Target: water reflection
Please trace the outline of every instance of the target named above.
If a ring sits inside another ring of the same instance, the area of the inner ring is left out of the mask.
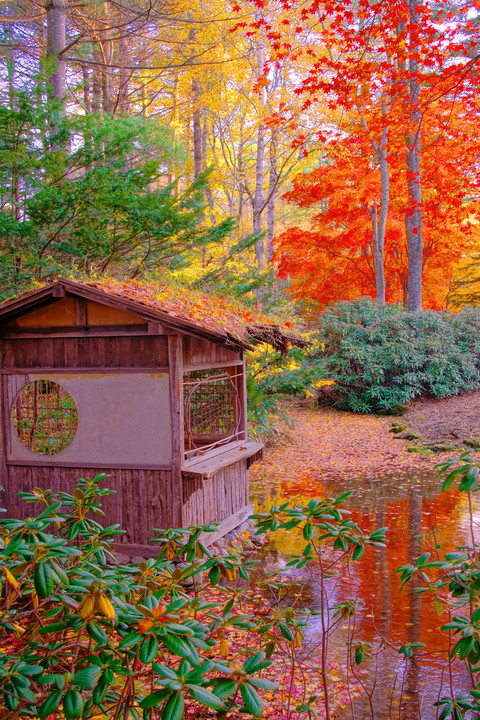
[[[347,489],[355,490],[345,505],[351,512],[353,520],[365,531],[387,526],[388,547],[368,549],[341,582],[331,581],[328,590],[330,604],[355,598],[365,604],[364,618],[358,629],[359,637],[374,644],[374,658],[367,663],[368,674],[360,677],[368,692],[337,717],[354,719],[373,717],[377,720],[429,720],[439,716],[434,704],[441,696],[450,694],[450,682],[457,691],[469,689],[469,679],[462,666],[456,667],[450,679],[447,669],[448,634],[439,632],[438,627],[449,620],[447,616],[440,619],[436,614],[429,599],[415,592],[415,582],[410,582],[401,593],[400,575],[394,572],[400,565],[413,561],[428,549],[433,555],[440,544],[445,552],[467,541],[469,536],[468,502],[465,496],[455,492],[440,493],[440,481],[433,474],[420,472],[384,477],[380,482],[358,477],[347,482],[341,478],[312,483],[312,477],[308,476],[308,492],[303,478],[280,482],[276,487],[269,487],[267,476],[257,485],[256,502],[258,511],[289,500],[294,504],[305,504],[313,497],[337,496]],[[273,536],[262,565],[266,567],[274,561],[279,566],[289,555],[301,552],[305,542],[287,532],[278,532]],[[302,597],[289,599],[315,610],[319,607],[318,567],[295,572],[295,576],[302,584]],[[347,627],[341,626],[329,640],[329,660],[345,667]],[[308,630],[305,649],[307,653],[319,653],[321,634],[320,621],[313,620]],[[407,659],[398,654],[398,648],[406,643],[424,643],[426,648],[414,649],[412,657]],[[385,645],[379,644],[379,637],[385,639]]]

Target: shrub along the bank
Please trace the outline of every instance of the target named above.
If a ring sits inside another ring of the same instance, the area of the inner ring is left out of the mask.
[[[25,500],[46,506],[39,515],[25,520],[5,519],[0,520],[0,718],[30,717],[39,720],[86,720],[90,718],[148,720],[181,720],[188,706],[196,717],[219,717],[239,709],[248,717],[258,717],[264,712],[260,696],[264,690],[276,690],[276,684],[260,674],[273,663],[267,658],[275,648],[271,634],[259,635],[256,630],[264,624],[263,614],[258,619],[235,608],[238,593],[229,587],[215,590],[220,579],[248,578],[249,561],[235,552],[215,558],[201,542],[200,532],[211,527],[158,531],[158,558],[139,563],[115,565],[108,545],[120,532],[117,526],[102,527],[91,515],[102,515],[100,499],[111,492],[98,486],[102,476],[92,479],[81,479],[71,494],[34,489],[32,493],[20,493]],[[240,632],[244,644],[230,648],[226,639],[231,631]],[[185,592],[186,580],[196,583],[194,592]]]
[[[339,405],[357,412],[391,411],[417,397],[425,395],[441,398],[480,388],[480,309],[469,308],[457,313],[430,311],[410,312],[397,305],[378,305],[367,299],[352,302],[342,302],[324,311],[320,321],[320,334],[329,371],[339,393]]]

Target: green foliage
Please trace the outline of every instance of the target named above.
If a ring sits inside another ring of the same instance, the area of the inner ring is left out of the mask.
[[[277,396],[268,395],[262,390],[261,386],[252,375],[247,375],[247,413],[250,436],[263,442],[272,442],[282,434],[284,429],[290,427],[290,421],[287,413],[282,407]]]
[[[251,634],[262,621],[235,610],[235,592],[225,587],[216,595],[206,578],[215,571],[228,582],[240,575],[248,577],[249,563],[235,554],[214,558],[200,540],[201,531],[212,531],[214,526],[162,531],[158,535],[158,558],[127,565],[114,565],[108,544],[121,532],[116,525],[104,529],[96,518],[103,516],[100,500],[111,491],[99,487],[104,475],[80,480],[71,494],[37,490],[22,494],[24,500],[46,506],[34,519],[4,519],[0,522],[1,606],[0,629],[3,651],[0,657],[0,713],[25,717],[73,720],[90,717],[181,720],[186,702],[211,710],[219,717],[244,706],[247,715],[258,717],[264,712],[258,689],[275,689],[276,685],[260,675],[272,663],[258,644],[254,655],[242,648],[225,653],[230,659],[219,660],[217,645],[229,628]],[[196,593],[187,593],[183,582],[194,577]],[[181,567],[174,561],[186,558]]]
[[[439,398],[461,393],[480,387],[480,311],[470,309],[454,314],[431,311],[409,312],[396,305],[378,305],[368,300],[363,299],[355,302],[341,302],[323,312],[320,323],[320,337],[324,344],[324,353],[330,373],[346,407],[356,412],[369,412],[388,411],[417,397],[426,394]]]
[[[285,357],[268,346],[261,348],[252,353],[248,360],[249,373],[254,377],[259,390],[266,395],[284,395],[304,398],[315,395],[316,389],[327,376],[326,363],[321,357],[322,349],[318,341],[318,335],[311,334],[306,336],[309,344],[306,348],[291,347]]]
[[[228,218],[210,228],[203,222],[204,192],[208,173],[201,174],[193,184],[183,190],[174,182],[168,181],[172,156],[182,150],[176,147],[172,131],[153,119],[125,117],[91,116],[64,117],[60,130],[64,146],[70,149],[68,154],[51,148],[47,139],[51,111],[47,108],[37,108],[25,93],[18,93],[14,110],[0,105],[0,230],[2,241],[0,263],[0,279],[8,294],[19,290],[34,277],[40,279],[53,273],[69,273],[77,269],[90,273],[118,270],[132,277],[160,268],[172,271],[192,263],[205,248],[216,245],[232,232],[235,222]]]
[[[316,388],[326,376],[325,362],[319,357],[320,349],[314,337],[308,337],[310,344],[305,348],[291,347],[285,357],[267,345],[260,346],[247,355],[247,366],[248,416],[251,435],[264,441],[272,440],[290,426],[288,415],[282,407],[279,396],[296,397],[304,398],[315,395]]]

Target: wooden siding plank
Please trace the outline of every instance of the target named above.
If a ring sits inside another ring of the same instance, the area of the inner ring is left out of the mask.
[[[171,505],[161,500],[171,495],[172,481],[171,472],[163,471],[107,470],[109,476],[101,482],[101,486],[117,491],[101,500],[106,515],[100,522],[105,526],[111,524],[118,523],[122,529],[127,530],[124,540],[118,542],[130,542],[144,544],[153,536],[152,527],[168,528],[172,526]],[[23,501],[15,494],[20,491],[30,491],[35,487],[60,491],[71,492],[78,477],[93,477],[103,472],[106,468],[66,468],[62,467],[52,468],[29,466],[12,466],[9,471],[10,475],[9,487],[11,491],[7,508],[9,517],[26,518],[34,513],[33,505]],[[154,506],[148,502],[153,493],[158,499]]]

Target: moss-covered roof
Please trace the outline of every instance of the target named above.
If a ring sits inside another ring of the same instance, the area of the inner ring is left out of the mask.
[[[292,323],[277,323],[258,310],[251,310],[235,299],[217,296],[166,283],[135,280],[124,281],[113,278],[91,279],[80,281],[61,278],[54,283],[39,285],[34,289],[0,305],[0,320],[29,309],[59,292],[60,287],[68,294],[90,296],[98,302],[107,302],[111,305],[118,298],[118,306],[152,319],[157,319],[168,327],[175,327],[207,337],[214,341],[247,348],[264,341],[284,353],[290,345],[306,345],[305,341],[292,333]]]

